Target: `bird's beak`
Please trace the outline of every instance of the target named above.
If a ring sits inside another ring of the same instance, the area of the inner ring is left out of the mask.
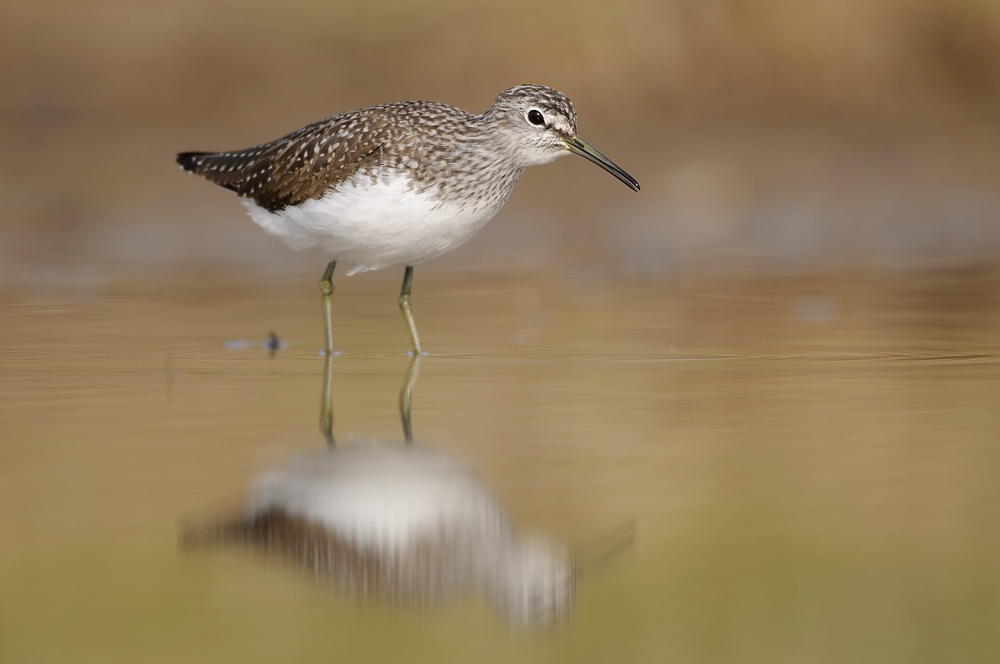
[[[628,186],[634,191],[640,191],[640,185],[635,179],[605,156],[577,136],[573,136],[572,138],[564,140],[570,152],[579,155],[596,164],[613,175]]]

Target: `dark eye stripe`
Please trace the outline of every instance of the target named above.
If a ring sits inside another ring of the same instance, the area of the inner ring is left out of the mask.
[[[535,125],[541,125],[545,123],[544,117],[540,111],[532,109],[529,112],[527,116],[529,121],[530,122]]]

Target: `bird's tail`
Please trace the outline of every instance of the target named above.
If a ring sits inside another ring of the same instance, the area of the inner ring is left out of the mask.
[[[186,171],[196,173],[203,162],[203,158],[212,154],[213,153],[201,152],[184,152],[177,155],[176,162]]]

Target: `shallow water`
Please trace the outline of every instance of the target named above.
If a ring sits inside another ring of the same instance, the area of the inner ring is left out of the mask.
[[[187,547],[180,542],[185,528],[238,512],[256,478],[298,455],[321,454],[326,445],[318,426],[323,367],[318,299],[314,283],[245,284],[223,281],[108,287],[101,294],[4,293],[0,321],[0,661],[260,661],[987,662],[1000,657],[1000,282],[993,273],[969,271],[819,278],[688,278],[653,284],[431,277],[415,286],[415,313],[426,349],[412,399],[416,445],[464,465],[494,496],[515,528],[585,556],[595,543],[634,527],[638,540],[578,572],[571,612],[550,624],[513,624],[476,592],[416,603],[347,591],[278,557],[233,546]],[[369,438],[403,447],[397,400],[409,363],[392,285],[358,289],[346,283],[335,294],[335,342],[341,354],[332,360],[333,433],[341,447]],[[285,346],[272,355],[260,346],[273,330]]]

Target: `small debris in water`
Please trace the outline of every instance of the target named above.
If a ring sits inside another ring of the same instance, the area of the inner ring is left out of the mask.
[[[262,347],[269,352],[272,357],[280,350],[284,349],[287,345],[272,331],[267,339],[263,342]]]

